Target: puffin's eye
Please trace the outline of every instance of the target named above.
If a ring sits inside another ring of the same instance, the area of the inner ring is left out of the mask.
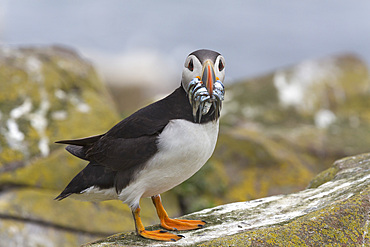
[[[194,67],[193,63],[193,59],[191,59],[188,65],[188,69],[191,71],[193,71]]]
[[[218,67],[219,71],[222,71],[224,69],[224,65],[222,61],[220,59]]]

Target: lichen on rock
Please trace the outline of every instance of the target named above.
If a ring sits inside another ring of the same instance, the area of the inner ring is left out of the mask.
[[[29,160],[39,157],[45,157],[58,147],[52,143],[58,139],[65,138],[69,134],[71,138],[86,135],[91,135],[91,131],[101,131],[113,124],[117,117],[113,107],[106,107],[110,104],[107,92],[101,84],[94,69],[90,64],[83,61],[78,54],[60,47],[36,48],[24,48],[2,47],[0,51],[0,109],[1,113],[0,124],[0,149],[4,151],[0,155],[0,171],[7,171],[12,170],[12,161],[25,161],[22,165],[27,165]],[[91,124],[99,119],[99,125]],[[89,128],[82,128],[88,124]]]
[[[295,193],[284,195],[278,195],[250,201],[233,203],[207,209],[184,216],[183,218],[195,218],[207,221],[206,226],[201,229],[181,233],[186,237],[175,243],[162,243],[143,239],[131,233],[122,233],[83,246],[89,247],[108,246],[236,246],[321,246],[327,244],[353,246],[370,245],[369,231],[370,193],[370,153],[351,157],[337,161],[334,165],[338,169],[336,175],[329,181],[315,188],[311,188]]]
[[[94,246],[125,245],[136,246],[151,245],[233,245],[237,246],[280,245],[288,240],[293,245],[314,245],[318,242],[368,244],[368,155],[357,156],[338,161],[327,170],[321,172],[340,157],[368,151],[369,144],[370,108],[368,97],[369,83],[369,73],[364,63],[352,55],[346,55],[315,61],[310,61],[257,78],[228,86],[221,121],[219,141],[213,156],[202,170],[193,177],[173,190],[163,195],[165,206],[171,216],[180,214],[180,203],[182,212],[190,212],[204,208],[210,208],[184,217],[204,219],[209,223],[204,229],[181,233],[187,237],[176,243],[159,243],[137,237],[133,232],[119,234],[89,245]],[[52,200],[87,163],[70,155],[60,146],[52,143],[57,140],[83,137],[103,133],[120,120],[104,87],[91,64],[72,50],[61,47],[34,47],[28,48],[0,47],[0,246],[13,242],[38,244],[42,236],[44,242],[61,246],[74,246],[112,233],[135,229],[128,208],[119,202],[92,203],[67,200],[58,203]],[[159,222],[150,201],[143,199],[142,204],[142,217],[145,225]],[[295,98],[283,96],[290,92],[298,92]],[[248,201],[223,205],[233,201]],[[311,180],[312,176],[320,172],[319,176]],[[46,231],[45,236],[36,233]],[[149,229],[160,227],[152,225]]]

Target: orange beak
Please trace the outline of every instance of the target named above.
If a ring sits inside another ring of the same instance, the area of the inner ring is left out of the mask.
[[[213,94],[213,87],[214,83],[216,80],[213,63],[209,60],[208,60],[204,62],[202,76],[201,81],[206,84],[205,85],[207,89],[210,96]]]

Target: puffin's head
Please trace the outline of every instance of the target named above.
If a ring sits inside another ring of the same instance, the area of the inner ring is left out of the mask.
[[[225,61],[223,56],[219,53],[211,50],[202,49],[190,53],[186,59],[182,74],[182,85],[189,97],[189,101],[192,106],[193,110],[194,121],[200,122],[202,115],[207,114],[213,104],[217,120],[221,107],[221,101],[223,100],[224,90],[223,82],[225,77]]]
[[[203,82],[209,93],[211,95],[213,91],[214,82],[217,80],[221,81],[223,83],[225,76],[225,60],[223,56],[219,53],[214,51],[205,49],[201,49],[190,53],[186,59],[183,70],[182,75],[182,85],[185,91],[188,92],[189,84],[194,78],[199,78]]]

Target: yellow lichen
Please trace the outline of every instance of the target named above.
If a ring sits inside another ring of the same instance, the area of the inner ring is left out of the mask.
[[[207,242],[199,246],[226,246],[232,243],[234,246],[254,246],[258,244],[264,245],[283,246],[329,246],[333,245],[336,246],[345,244],[347,246],[355,246],[362,243],[366,239],[361,239],[365,231],[368,231],[369,226],[367,213],[370,208],[369,202],[365,198],[370,197],[370,187],[362,193],[345,200],[313,212],[287,223],[258,229],[248,230],[242,233],[231,236],[223,237]]]

